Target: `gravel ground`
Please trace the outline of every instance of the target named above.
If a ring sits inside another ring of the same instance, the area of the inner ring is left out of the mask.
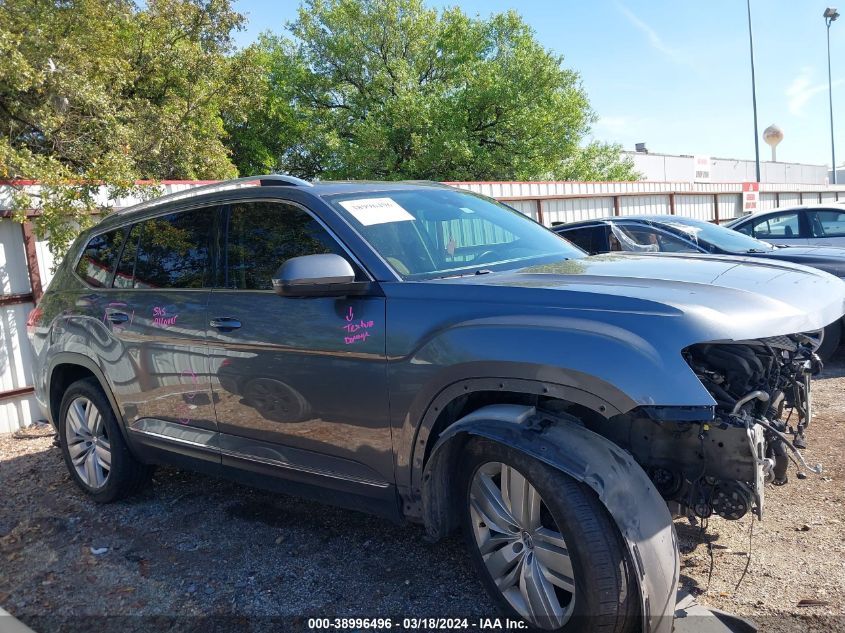
[[[0,436],[0,605],[38,631],[112,631],[307,630],[307,617],[495,616],[495,610],[474,575],[459,537],[432,546],[424,541],[421,527],[393,525],[380,519],[167,468],[158,469],[152,488],[130,501],[95,507],[72,483],[47,427],[34,427],[13,436]],[[845,631],[845,431],[840,423],[845,417],[845,363],[837,361],[815,383],[815,417],[810,433],[809,461],[825,464],[825,476],[799,480],[792,471],[789,486],[768,489],[765,521],[730,522],[712,518],[705,532],[683,520],[676,521],[682,552],[682,584],[705,604],[747,617],[768,631]],[[800,606],[803,599],[819,602],[814,606]]]

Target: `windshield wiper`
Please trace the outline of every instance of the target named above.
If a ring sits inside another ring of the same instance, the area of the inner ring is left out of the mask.
[[[441,276],[433,277],[433,279],[444,279],[459,278],[478,275],[489,274],[493,272],[492,270],[488,269],[477,269],[476,271],[470,272],[450,274]]]
[[[763,253],[770,252],[765,250],[753,248],[746,251],[744,252],[749,253]]]

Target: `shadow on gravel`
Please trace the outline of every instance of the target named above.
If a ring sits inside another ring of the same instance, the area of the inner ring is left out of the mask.
[[[0,462],[0,605],[40,632],[78,630],[118,631],[179,630],[215,630],[202,616],[218,617],[242,631],[244,622],[270,622],[266,618],[280,617],[291,626],[275,625],[275,629],[304,628],[307,617],[495,616],[495,611],[472,570],[461,540],[455,536],[435,545],[425,542],[422,527],[400,526],[370,516],[173,469],[159,469],[150,488],[131,500],[103,506],[94,505],[70,482],[58,449],[50,447],[50,438],[20,438],[28,443],[26,454]],[[156,621],[153,616],[179,616]]]
[[[816,380],[823,380],[835,378],[840,378],[845,376],[845,346],[838,350],[834,356],[825,363],[822,373],[812,379]]]

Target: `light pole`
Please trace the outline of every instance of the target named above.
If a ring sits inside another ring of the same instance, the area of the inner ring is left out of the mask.
[[[831,142],[832,162],[832,184],[837,184],[837,173],[835,157],[834,129],[833,122],[832,89],[831,70],[830,47],[830,29],[831,23],[839,17],[837,9],[828,7],[823,14],[827,29],[827,53],[829,84],[829,97],[830,119]]]
[[[759,142],[758,133],[757,108],[756,95],[756,87],[754,61],[754,55],[752,29],[750,0],[747,0],[748,25],[751,65],[752,93],[754,128],[755,151],[756,183],[761,181],[760,171]]]

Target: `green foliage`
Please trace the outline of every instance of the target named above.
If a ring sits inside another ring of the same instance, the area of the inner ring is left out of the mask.
[[[582,146],[595,118],[577,73],[563,66],[563,59],[542,48],[531,30],[514,11],[474,20],[455,8],[438,13],[418,0],[306,0],[290,29],[293,39],[265,35],[245,53],[264,68],[266,84],[254,111],[226,116],[234,160],[242,174],[280,170],[308,178],[473,180],[578,179],[633,179],[636,175],[630,162],[619,159],[619,148],[596,143]]]
[[[265,35],[244,50],[234,51],[231,35],[244,21],[227,0],[150,0],[136,5],[132,0],[0,0],[0,181],[38,180],[39,188],[17,186],[12,200],[18,220],[35,207],[37,233],[48,236],[52,253],[61,255],[80,228],[86,227],[129,192],[146,197],[159,194],[155,182],[164,179],[213,179],[280,170],[309,178],[474,180],[511,179],[633,179],[632,163],[619,158],[619,147],[585,142],[595,118],[576,72],[563,66],[563,59],[542,48],[531,30],[514,11],[484,19],[471,18],[455,8],[437,12],[417,0],[305,0],[297,20],[288,26],[291,37]]]
[[[43,186],[36,190],[18,188],[13,200],[18,220],[32,207],[41,210],[35,224],[39,234],[49,234],[51,251],[61,255],[79,228],[92,223],[92,212],[105,213],[117,197],[138,190],[135,180],[228,178],[237,174],[225,145],[221,109],[247,108],[261,77],[250,55],[232,56],[231,31],[240,27],[243,18],[231,9],[229,0],[148,0],[142,9],[127,0],[5,0],[0,3],[0,180],[38,180]],[[108,184],[107,201],[96,197],[100,183]],[[156,195],[155,187],[146,187],[143,195]]]

